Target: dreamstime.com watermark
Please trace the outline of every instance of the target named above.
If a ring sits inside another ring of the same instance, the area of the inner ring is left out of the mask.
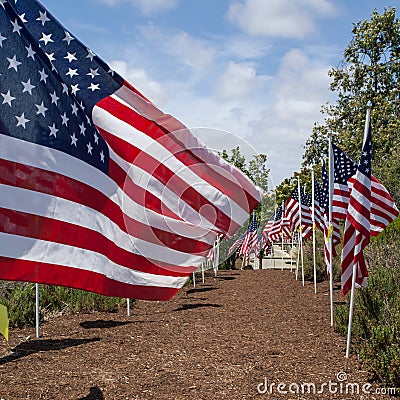
[[[360,400],[367,399],[373,399],[373,396],[383,395],[392,396],[400,393],[400,388],[393,388],[381,387],[375,388],[369,383],[361,383],[349,382],[346,373],[342,371],[336,374],[336,380],[331,380],[322,383],[304,382],[300,383],[296,382],[287,383],[283,382],[269,382],[268,378],[264,378],[264,381],[257,385],[257,391],[259,394],[266,395],[280,394],[285,395],[310,395],[333,394],[348,396],[357,396],[358,394]]]

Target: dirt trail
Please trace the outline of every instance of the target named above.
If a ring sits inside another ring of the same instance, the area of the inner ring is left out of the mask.
[[[131,317],[126,317],[126,309],[114,314],[98,313],[60,316],[42,325],[43,338],[25,341],[27,335],[34,336],[34,329],[11,330],[9,347],[2,340],[0,350],[0,399],[11,399],[208,399],[212,400],[227,399],[372,399],[378,396],[340,393],[340,386],[332,386],[330,391],[338,390],[336,395],[331,395],[328,386],[324,386],[321,394],[309,395],[307,387],[300,388],[302,383],[316,384],[316,390],[321,390],[320,384],[336,383],[348,376],[344,383],[357,383],[359,387],[368,382],[368,374],[361,369],[356,356],[345,359],[345,340],[334,332],[329,323],[329,304],[328,287],[326,283],[319,284],[317,296],[309,282],[303,287],[290,271],[270,270],[244,271],[221,271],[216,278],[207,272],[205,284],[184,287],[172,301],[162,303],[141,301],[133,308]],[[277,387],[279,383],[287,385],[280,387],[280,395]],[[338,289],[334,295],[340,296]]]

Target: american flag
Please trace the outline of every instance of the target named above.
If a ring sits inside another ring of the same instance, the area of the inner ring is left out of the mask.
[[[228,256],[234,253],[235,251],[240,250],[241,247],[245,237],[246,233],[245,231],[244,233],[237,238],[232,244],[228,250]]]
[[[29,281],[75,287],[108,295],[141,299],[164,300],[171,298],[203,260],[219,234],[231,236],[244,223],[261,198],[261,193],[243,174],[207,149],[178,120],[162,112],[61,25],[50,13],[34,0],[6,1],[0,0],[0,89],[1,93],[0,140],[0,279]]]
[[[257,231],[258,229],[258,225],[256,217],[256,215],[253,211],[253,216],[251,222],[247,231],[246,232],[240,251],[240,255],[248,255],[252,252],[256,250],[256,247],[259,239]]]
[[[299,201],[299,191],[297,186],[286,201],[285,206],[285,217],[289,218],[290,224],[290,229],[293,231],[301,229],[303,238],[307,239],[311,236],[312,232],[312,222],[311,207],[312,201],[311,196],[304,191],[304,189],[300,188],[300,202]],[[301,222],[300,219],[300,204],[301,202]]]
[[[270,242],[269,234],[274,223],[275,213],[276,212],[273,212],[268,219],[264,228],[262,232],[262,248],[264,248],[267,243]]]
[[[329,181],[327,171],[324,163],[322,166],[322,171],[321,202],[321,206],[324,212],[324,233],[325,241],[324,245],[325,259],[327,267],[329,270],[330,261],[330,257],[331,257],[328,245],[330,239],[332,242],[332,257],[336,257],[337,254],[336,247],[341,241],[339,220],[332,217],[331,223],[329,223]]]
[[[349,203],[345,223],[342,257],[342,272],[341,276],[342,292],[343,297],[352,287],[353,265],[356,265],[356,284],[365,286],[365,282],[368,275],[366,264],[363,255],[363,250],[370,241],[371,224],[370,223],[371,199],[371,168],[372,152],[371,125],[369,121],[368,129],[363,146],[362,153],[350,194]]]
[[[333,143],[334,163],[334,180],[333,203],[333,218],[346,219],[348,203],[349,203],[352,186],[355,180],[355,176],[357,171],[357,164],[343,151]],[[371,236],[378,236],[384,230],[386,226],[398,216],[399,212],[390,194],[384,186],[371,174],[371,208],[370,212]]]
[[[316,227],[322,231],[323,231],[324,227],[324,218],[323,197],[322,188],[317,179],[314,178],[314,207],[315,223]]]

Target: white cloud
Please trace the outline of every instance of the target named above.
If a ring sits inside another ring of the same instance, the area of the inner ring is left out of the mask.
[[[142,12],[142,13],[146,15],[150,15],[162,12],[176,7],[178,0],[101,0],[102,2],[113,6],[122,3],[130,3],[135,6],[139,8]]]
[[[247,96],[252,93],[259,79],[254,66],[248,63],[235,63],[230,61],[227,68],[217,81],[216,90],[217,96],[223,99],[236,99]]]
[[[320,16],[327,16],[335,14],[334,6],[327,0],[244,0],[244,2],[239,2],[231,5],[226,16],[241,29],[246,33],[257,36],[274,37],[293,38],[300,39],[305,37],[315,31],[315,20]]]
[[[268,97],[267,107],[263,111],[261,118],[255,121],[252,134],[249,140],[253,143],[259,143],[259,152],[266,152],[269,158],[269,163],[274,165],[272,175],[278,178],[274,180],[278,183],[292,172],[300,169],[302,147],[312,131],[314,122],[321,121],[322,117],[320,113],[321,106],[330,100],[329,84],[331,80],[326,73],[331,66],[322,64],[310,58],[302,51],[298,49],[291,49],[283,57],[278,71],[274,77]]]
[[[193,38],[189,34],[182,32],[166,40],[168,53],[175,56],[180,62],[188,66],[195,71],[204,71],[214,62],[215,54],[215,50],[205,42],[201,40]]]
[[[164,103],[169,96],[165,88],[159,83],[155,81],[150,79],[144,69],[132,68],[124,61],[117,60],[110,63],[110,67],[114,70],[130,83],[142,93],[146,97],[151,101],[156,104],[160,104]]]

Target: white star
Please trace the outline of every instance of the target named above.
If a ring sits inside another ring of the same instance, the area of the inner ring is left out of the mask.
[[[21,114],[23,115],[19,116],[21,117],[15,116],[18,122],[16,126],[18,127],[19,126],[23,126],[24,130],[26,128],[25,124],[31,120],[25,118],[24,113]]]
[[[31,57],[34,61],[34,54],[36,54],[36,53],[32,48],[31,44],[30,43],[29,47],[25,47],[27,51],[28,52],[27,57]]]
[[[95,76],[97,76],[101,75],[98,72],[98,68],[94,69],[91,69],[90,67],[90,72],[86,74],[89,76],[91,76],[92,80]]]
[[[10,91],[9,89],[7,93],[1,93],[1,95],[2,95],[4,99],[2,104],[6,104],[5,103],[9,104],[9,106],[11,106],[11,102],[16,98],[12,96],[11,97]]]
[[[77,116],[78,106],[74,103],[71,105],[72,109],[72,115],[73,113],[76,117]]]
[[[7,39],[7,38],[1,35],[1,32],[0,35],[0,47],[4,46],[3,45],[3,41]]]
[[[13,27],[13,31],[12,31],[13,33],[16,32],[20,35],[20,32],[19,32],[22,28],[22,27],[18,25],[18,21],[16,18],[15,21],[11,23]]]
[[[89,54],[85,57],[88,58],[92,61],[93,61],[93,57],[95,57],[96,56],[94,52],[90,49],[87,48],[88,53]]]
[[[22,93],[27,92],[31,95],[32,95],[32,89],[36,87],[37,86],[32,85],[30,81],[30,79],[29,78],[27,82],[23,82],[22,80],[21,84],[22,84],[24,88],[22,92]]]
[[[25,13],[24,13],[20,15],[20,18],[23,23],[27,23],[28,22],[25,18]]]
[[[94,139],[96,144],[98,144],[98,142],[99,138],[96,132],[94,134]]]
[[[73,135],[70,135],[72,141],[71,143],[71,147],[73,144],[76,148],[77,146],[77,144],[76,144],[78,140],[78,137],[77,139],[74,132]]]
[[[43,67],[42,71],[39,71],[40,77],[40,81],[45,81],[43,82],[47,83],[46,78],[47,80],[48,76],[45,72],[44,68]]]
[[[50,20],[47,16],[46,11],[44,13],[40,11],[39,12],[40,15],[36,20],[41,22],[42,24],[43,27],[47,21],[51,21]]]
[[[104,162],[104,156],[103,149],[100,153],[101,162],[105,163]]]
[[[68,85],[66,85],[63,81],[61,84],[63,89],[62,93],[67,93],[68,95]]]
[[[83,102],[82,100],[79,104],[79,105],[83,112],[85,109]]]
[[[88,115],[86,115],[87,124],[90,126],[91,126],[91,121]]]
[[[56,135],[59,130],[55,127],[55,123],[54,122],[52,126],[48,126],[49,130],[50,128],[50,134],[48,135],[56,137]]]
[[[14,68],[16,72],[17,71],[19,70],[17,69],[20,64],[21,66],[21,62],[17,61],[16,59],[16,55],[14,55],[12,59],[8,58],[6,59],[9,61],[9,65],[8,69],[13,68]]]
[[[90,142],[87,144],[88,150],[88,154],[91,154],[92,156],[92,150],[93,148]]]
[[[80,131],[81,134],[85,136],[86,126],[85,128],[83,121],[82,124],[79,125]]]
[[[53,104],[53,103],[57,105],[57,103],[59,99],[60,98],[56,95],[56,91],[54,91],[54,92],[50,94],[51,99],[52,99],[51,103]]]
[[[111,69],[109,69],[108,71],[108,75],[109,74],[112,76],[114,76],[115,71]]]
[[[68,126],[68,124],[69,118],[67,117],[65,111],[63,115],[62,116],[61,114],[62,124]]]
[[[50,61],[51,62],[55,60],[56,60],[54,56],[54,53],[50,53],[49,55],[49,53],[45,53],[49,59]],[[54,66],[52,66],[53,68],[54,70]]]
[[[43,31],[42,33],[42,38],[38,40],[41,41],[43,41],[45,44],[46,46],[48,42],[54,42],[51,38],[52,34],[50,34],[46,35]]]
[[[76,53],[70,54],[72,53],[67,52],[67,54],[64,58],[68,60],[70,63],[75,60],[77,60],[77,58],[75,56]]]
[[[8,0],[0,0],[0,4],[3,8],[4,9],[5,8],[4,5]]]
[[[61,40],[66,41],[69,46],[70,44],[70,43],[73,39],[74,41],[74,39],[69,32],[65,31],[65,35],[64,39]]]
[[[40,105],[36,104],[35,105],[37,108],[36,115],[42,114],[44,118],[45,116],[45,112],[49,109],[44,106],[43,101],[42,101]]]
[[[67,73],[65,74],[68,75],[70,76],[71,79],[74,75],[80,75],[77,73],[77,69],[73,69],[69,68]]]
[[[100,90],[99,85],[100,84],[97,84],[91,83],[89,87],[87,88],[92,90],[92,92],[96,90]]]
[[[80,90],[78,86],[78,84],[74,85],[71,85],[71,90],[72,94],[76,95],[74,94],[78,93],[76,92]]]

